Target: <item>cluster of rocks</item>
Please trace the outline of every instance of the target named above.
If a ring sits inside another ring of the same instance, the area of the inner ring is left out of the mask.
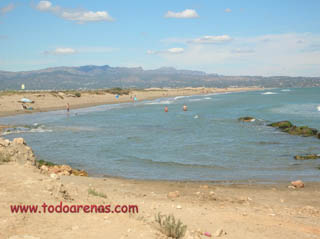
[[[294,156],[294,159],[297,160],[303,160],[316,159],[320,158],[320,154],[308,154],[306,155],[298,155]]]
[[[88,174],[86,171],[82,170],[74,169],[68,165],[51,165],[53,166],[46,165],[42,165],[39,167],[42,173],[47,174],[52,174],[70,176],[88,176]]]
[[[320,139],[320,132],[317,131],[319,130],[312,128],[307,127],[309,126],[298,126],[294,125],[289,121],[282,121],[278,122],[275,122],[267,125],[269,126],[280,129],[283,132],[293,135],[297,135],[305,137],[308,137],[315,136]]]
[[[67,165],[56,165],[48,162],[42,161],[44,160],[37,161],[35,156],[31,148],[26,143],[23,138],[16,138],[11,141],[7,139],[0,138],[0,163],[7,163],[12,162],[24,165],[25,164],[36,166],[40,169],[42,173],[60,175],[84,176],[88,176],[87,172],[83,170],[74,169]]]
[[[35,156],[32,150],[25,142],[23,138],[16,138],[11,141],[7,139],[0,138],[0,163],[9,162],[15,162],[19,164],[24,164],[35,165],[36,159],[35,161]]]

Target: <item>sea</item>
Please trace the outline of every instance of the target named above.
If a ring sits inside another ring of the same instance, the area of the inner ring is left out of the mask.
[[[60,164],[68,164],[73,167],[86,170],[90,175],[99,177],[110,176],[138,179],[231,182],[247,182],[268,183],[300,179],[306,181],[320,181],[320,159],[299,161],[294,159],[294,155],[320,154],[320,140],[315,137],[304,137],[289,135],[266,125],[272,122],[287,120],[298,126],[306,125],[320,130],[320,88],[289,88],[287,89],[272,89],[257,91],[186,96],[181,96],[131,103],[111,104],[73,110],[68,113],[64,110],[4,117],[0,117],[0,124],[8,124],[16,126],[3,133],[2,137],[8,138],[23,137],[32,148],[37,158]],[[253,122],[239,122],[238,117],[251,116],[257,119]],[[183,105],[188,106],[188,111],[182,111]],[[168,113],[164,112],[164,106],[168,106]]]

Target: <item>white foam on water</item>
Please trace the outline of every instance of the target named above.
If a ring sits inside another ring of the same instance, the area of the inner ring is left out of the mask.
[[[265,92],[261,94],[264,95],[272,95],[277,94],[279,93],[271,92]]]
[[[200,116],[196,115],[195,114],[194,119],[198,119],[199,117]]]
[[[283,89],[280,91],[285,92],[290,92],[292,90],[288,89]]]
[[[18,130],[20,129],[14,130],[6,131],[1,134],[3,135],[17,134],[28,133],[41,133],[52,132],[52,130],[50,129],[36,128],[38,129],[22,130]]]
[[[318,107],[317,105],[317,110],[320,111],[320,104]]]
[[[189,96],[178,96],[174,98],[174,100],[183,99],[184,98],[191,97]]]
[[[173,101],[167,100],[162,100],[164,101],[159,101],[147,102],[144,104],[149,105],[167,105],[173,103]]]

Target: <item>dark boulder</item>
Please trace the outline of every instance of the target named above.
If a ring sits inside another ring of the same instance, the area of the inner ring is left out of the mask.
[[[306,155],[298,155],[294,156],[294,159],[297,160],[303,160],[316,159],[320,158],[320,154],[308,154]]]
[[[248,116],[244,117],[242,117],[238,118],[238,121],[247,122],[254,122],[256,119],[252,117]]]
[[[290,128],[287,128],[283,129],[283,131],[292,135],[299,135],[305,137],[316,136],[318,132],[318,130],[316,129],[310,128],[306,126],[294,126]]]
[[[269,126],[282,129],[290,128],[294,126],[290,121],[282,121],[278,122],[275,122],[268,125]]]

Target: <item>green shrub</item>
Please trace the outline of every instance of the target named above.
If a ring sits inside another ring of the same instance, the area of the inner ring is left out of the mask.
[[[81,97],[81,93],[80,92],[76,92],[74,95],[77,97]]]
[[[155,221],[159,224],[160,228],[160,231],[166,235],[168,237],[174,238],[177,239],[181,238],[185,235],[187,228],[187,226],[183,224],[180,220],[176,221],[175,217],[172,215],[161,215],[161,213],[157,213],[159,214],[155,216]]]
[[[53,163],[48,161],[42,160],[36,160],[36,164],[39,169],[42,165],[43,165],[51,167],[51,166],[55,166],[56,164]]]
[[[10,161],[10,157],[8,155],[0,154],[0,164],[3,163],[11,162]]]
[[[107,197],[104,193],[98,192],[94,189],[90,188],[88,190],[88,194],[91,195],[100,197],[104,198],[108,198]]]

